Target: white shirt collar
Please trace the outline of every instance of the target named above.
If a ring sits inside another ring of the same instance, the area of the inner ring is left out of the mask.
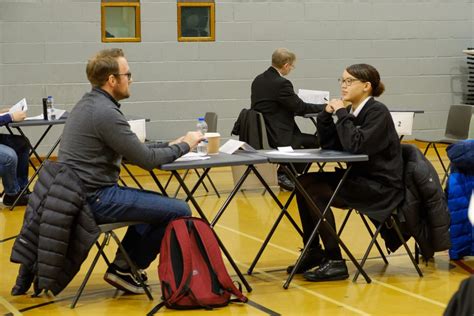
[[[352,108],[351,109],[350,113],[354,115],[356,117],[357,117],[359,113],[360,113],[362,109],[371,97],[370,95],[369,97],[368,97],[363,101],[361,103],[354,112]]]

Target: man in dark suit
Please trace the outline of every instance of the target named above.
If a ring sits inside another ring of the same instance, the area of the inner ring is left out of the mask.
[[[284,77],[290,73],[295,67],[295,54],[284,48],[277,48],[272,55],[272,65],[264,72],[256,77],[253,82],[251,88],[251,108],[263,114],[265,121],[269,143],[271,147],[291,146],[295,149],[302,148],[316,148],[320,146],[316,135],[302,133],[298,127],[294,118],[296,115],[301,116],[308,113],[316,113],[324,110],[325,104],[314,104],[306,103],[295,94],[292,83]],[[279,186],[287,190],[292,190],[295,186],[287,177],[284,172],[279,170],[278,174]]]

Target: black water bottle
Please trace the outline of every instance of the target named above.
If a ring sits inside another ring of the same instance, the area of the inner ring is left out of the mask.
[[[42,98],[43,110],[43,116],[44,120],[48,120],[47,104],[47,98]]]

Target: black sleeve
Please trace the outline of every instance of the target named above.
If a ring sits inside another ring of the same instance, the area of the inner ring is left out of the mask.
[[[370,155],[379,152],[382,148],[386,148],[389,144],[390,139],[385,132],[388,128],[388,122],[391,120],[389,112],[380,107],[373,107],[370,111],[365,114],[364,120],[361,126],[356,126],[354,123],[355,117],[351,114],[349,114],[345,108],[339,109],[336,113],[338,120],[336,124],[336,127],[343,150],[355,154],[365,154]]]
[[[339,140],[339,138],[333,118],[331,113],[325,112],[327,111],[322,111],[317,118],[317,128],[320,145],[321,149],[325,149],[342,150],[342,146]]]

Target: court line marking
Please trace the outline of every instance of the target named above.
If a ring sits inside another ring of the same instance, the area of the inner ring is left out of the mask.
[[[372,281],[377,284],[405,294],[412,297],[416,298],[440,307],[446,308],[447,304],[434,300],[418,294],[413,293],[409,291],[403,289],[375,279],[371,277]],[[261,243],[263,243],[263,240],[253,236],[238,231],[229,227],[219,224],[215,225],[227,230],[240,235]],[[269,241],[268,245],[273,247],[298,256],[299,254],[298,252],[290,250],[284,247],[276,245],[270,242]],[[305,291],[308,290],[303,287],[300,288]],[[269,275],[262,270],[258,269],[267,275]]]
[[[380,285],[388,288],[416,298],[441,307],[446,308],[447,304],[434,300],[418,294],[415,294],[411,292],[397,287],[384,282],[379,281],[373,278],[372,277],[372,281]]]
[[[327,296],[312,290],[307,289],[307,288],[297,284],[294,281],[291,286],[298,289],[311,295],[319,298],[351,311],[360,315],[368,316],[372,314],[370,314],[354,307],[337,300],[331,298]],[[281,279],[265,271],[256,268],[255,271],[262,275],[264,275],[269,278],[279,282],[281,281]],[[243,267],[248,268],[251,266],[237,261],[234,261]]]
[[[337,300],[336,300],[312,290],[310,290],[293,282],[291,287],[294,287],[313,296],[315,296],[321,299],[342,307],[360,315],[370,315],[370,314]],[[255,271],[263,275],[276,281],[281,281],[281,279],[267,272],[257,268],[256,267]],[[285,251],[293,254],[298,255],[298,252],[294,251],[272,244],[274,246]],[[247,236],[254,240],[262,242],[262,240],[244,233],[241,234]],[[234,232],[241,233],[237,231],[232,229],[218,224],[219,227],[230,230]],[[250,266],[237,261],[234,261],[245,268],[249,268]]]
[[[12,305],[4,298],[1,295],[0,297],[0,304],[4,306],[11,314],[15,316],[22,315],[24,315]]]

